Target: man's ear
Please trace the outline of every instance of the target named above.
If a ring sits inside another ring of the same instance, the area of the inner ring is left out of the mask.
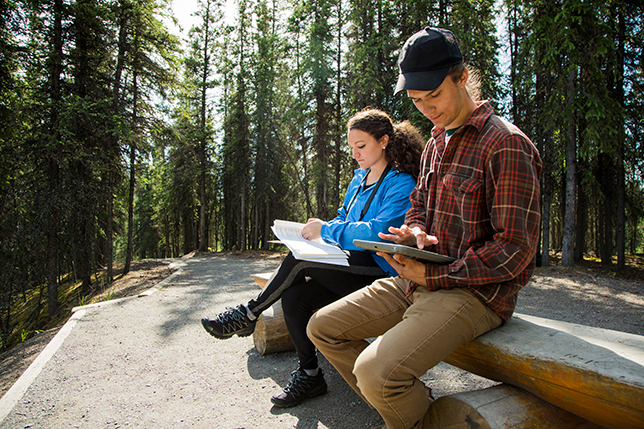
[[[463,73],[461,74],[459,82],[458,81],[458,86],[462,88],[465,88],[469,77],[469,71],[466,67],[463,71]]]

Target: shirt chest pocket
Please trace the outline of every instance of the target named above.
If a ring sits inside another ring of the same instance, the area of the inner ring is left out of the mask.
[[[472,231],[476,224],[488,216],[485,215],[486,207],[483,182],[477,178],[452,174],[446,174],[443,178],[443,184],[445,188],[449,193],[452,202],[456,207],[464,224],[464,229]]]

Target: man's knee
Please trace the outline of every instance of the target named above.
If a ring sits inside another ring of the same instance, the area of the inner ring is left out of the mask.
[[[382,391],[390,371],[388,365],[380,359],[375,352],[377,348],[373,343],[365,349],[357,358],[353,369],[353,373],[357,381],[357,385],[365,397],[372,397],[373,394],[379,395]]]

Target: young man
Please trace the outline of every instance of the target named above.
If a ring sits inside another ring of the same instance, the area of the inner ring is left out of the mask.
[[[518,128],[496,116],[488,102],[475,102],[465,90],[469,75],[452,32],[438,28],[427,28],[407,39],[399,58],[400,76],[395,92],[405,90],[416,106],[433,124],[434,128],[421,160],[421,172],[411,198],[412,205],[401,228],[389,228],[390,234],[381,234],[382,238],[427,249],[457,258],[455,262],[445,265],[425,264],[401,255],[383,255],[400,276],[379,280],[318,311],[308,324],[308,336],[358,394],[381,414],[388,429],[425,428],[430,424],[427,412],[430,402],[420,377],[460,346],[509,320],[515,308],[518,291],[526,284],[533,273],[540,217],[539,191],[540,157],[534,145]],[[371,345],[364,339],[378,337]]]

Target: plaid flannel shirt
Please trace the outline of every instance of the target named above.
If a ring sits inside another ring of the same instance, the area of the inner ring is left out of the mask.
[[[426,264],[427,287],[431,290],[467,287],[507,323],[515,309],[518,291],[528,282],[534,270],[540,222],[540,196],[539,175],[542,167],[538,151],[530,140],[518,128],[497,116],[488,102],[482,102],[445,146],[445,128],[435,128],[421,158],[421,172],[411,198],[412,206],[407,213],[405,223],[411,227],[417,226],[429,234],[438,237],[438,243],[427,250],[455,257],[456,261],[448,265]],[[411,283],[411,291],[419,285]]]

